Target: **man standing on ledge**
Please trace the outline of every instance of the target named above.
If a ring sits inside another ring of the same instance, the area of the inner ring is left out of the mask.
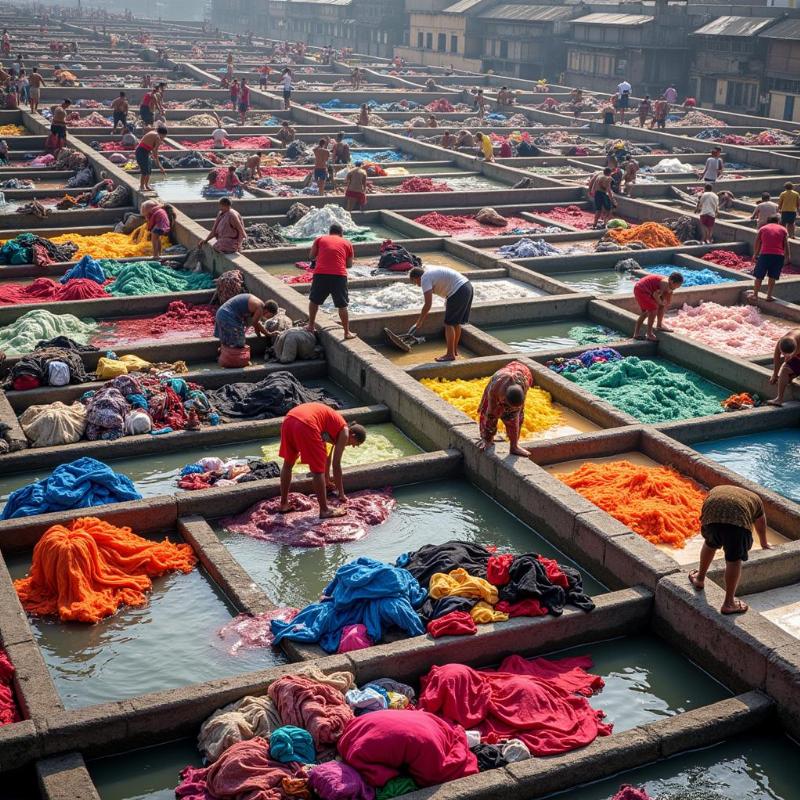
[[[293,468],[298,458],[307,465],[312,476],[312,484],[319,503],[321,519],[343,516],[346,512],[347,497],[344,491],[341,461],[345,446],[360,446],[366,440],[366,430],[359,424],[348,425],[343,416],[323,403],[313,402],[301,404],[289,411],[282,424],[279,455],[283,460],[280,480],[281,496],[280,513],[288,513],[294,510],[289,500]],[[327,502],[327,491],[336,488],[340,506],[331,509]],[[328,453],[326,444],[332,444],[333,448]]]
[[[704,502],[700,516],[701,530],[704,541],[700,554],[700,568],[689,573],[689,580],[698,591],[703,591],[706,574],[718,549],[723,547],[725,560],[725,598],[720,610],[723,615],[741,614],[748,610],[748,605],[734,596],[741,576],[742,562],[748,560],[748,554],[753,545],[752,531],[754,526],[762,549],[772,549],[767,540],[767,522],[762,501],[759,496],[745,489],[731,485],[720,485],[711,489]]]
[[[524,420],[525,403],[528,390],[533,384],[533,376],[529,368],[518,361],[514,361],[495,372],[485,389],[479,407],[480,441],[478,445],[480,450],[485,450],[493,445],[499,420],[503,421],[509,441],[511,454],[529,457],[531,452],[519,446],[519,439]]]
[[[433,293],[445,299],[445,314],[444,321],[447,350],[445,354],[436,358],[436,362],[449,362],[457,359],[462,326],[468,323],[473,299],[473,287],[470,281],[460,273],[448,267],[435,267],[427,270],[421,267],[414,267],[409,272],[409,279],[411,283],[422,288],[424,301],[419,317],[409,331],[410,335],[423,326],[431,308]]]

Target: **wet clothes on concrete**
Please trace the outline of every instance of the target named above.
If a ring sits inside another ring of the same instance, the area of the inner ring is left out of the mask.
[[[4,649],[0,646],[0,726],[2,726],[16,722],[22,718],[20,712],[14,693],[14,677],[15,669]]]
[[[298,405],[311,402],[322,402],[335,409],[340,408],[340,404],[323,390],[306,388],[293,374],[287,371],[279,371],[269,375],[257,383],[232,383],[208,392],[208,398],[221,417],[229,419],[266,419],[283,416]]]
[[[64,362],[69,370],[69,383],[74,384],[79,384],[87,382],[92,379],[87,373],[79,352],[69,348],[41,346],[45,343],[38,343],[32,353],[21,356],[17,362],[11,367],[4,388],[15,388],[15,383],[19,384],[19,379],[24,377],[30,381],[37,381],[39,386],[49,385],[49,364],[54,361]]]

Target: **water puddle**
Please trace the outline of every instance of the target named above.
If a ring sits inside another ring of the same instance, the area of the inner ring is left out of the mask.
[[[532,529],[510,514],[485,494],[467,482],[455,480],[395,487],[397,507],[386,522],[371,529],[362,540],[318,548],[290,548],[224,531],[216,520],[214,527],[229,550],[276,604],[302,606],[316,600],[337,569],[345,563],[361,556],[393,563],[401,553],[417,549],[423,545],[442,543],[451,539],[460,539],[507,548],[519,553],[537,552],[567,564],[574,563]],[[604,592],[606,588],[582,569],[585,590],[591,595]]]
[[[53,618],[29,617],[32,630],[64,705],[69,708],[76,708],[135,696],[268,667],[284,661],[277,650],[242,651],[235,656],[230,656],[215,632],[235,615],[236,611],[200,567],[187,574],[174,573],[153,579],[153,589],[147,605],[139,608],[123,607],[113,616],[93,625],[61,622]],[[9,571],[13,579],[24,577],[30,567],[31,553],[5,556]],[[185,624],[187,609],[191,609],[191,627]]]
[[[151,180],[155,185],[155,189],[162,201],[173,203],[195,201],[211,200],[216,201],[219,197],[205,198],[202,193],[202,189],[208,183],[207,172],[183,173],[169,170],[165,176],[154,173]],[[244,193],[246,197],[253,197],[253,195],[245,189]]]
[[[691,446],[705,456],[733,471],[792,500],[800,501],[800,428],[783,428],[767,432],[696,443]]]
[[[414,345],[411,351],[407,353],[385,344],[373,345],[377,351],[393,363],[405,367],[433,362],[435,358],[445,353],[446,347],[444,339],[433,339]],[[476,357],[476,353],[459,344],[459,355],[461,359],[468,359]]]
[[[600,326],[588,319],[568,319],[535,324],[482,328],[488,333],[519,351],[535,352],[552,350],[558,348],[573,348],[619,340],[627,338],[624,334],[604,326]],[[578,328],[585,329],[592,328],[594,342],[580,341],[574,337]]]
[[[622,272],[618,272],[612,269],[589,270],[547,273],[549,277],[566,284],[576,291],[600,294],[613,294],[625,292],[631,292],[638,278]]]

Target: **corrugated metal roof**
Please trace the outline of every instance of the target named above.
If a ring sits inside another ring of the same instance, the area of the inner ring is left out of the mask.
[[[484,0],[459,0],[454,4],[444,9],[442,13],[463,13],[470,10]]]
[[[351,5],[353,0],[291,0],[292,3],[299,4],[303,3],[320,4],[339,6],[344,6]]]
[[[653,16],[614,13],[594,13],[578,18],[572,21],[574,23],[597,25],[620,26],[633,26],[642,25],[654,20]]]
[[[787,19],[759,34],[760,38],[784,39],[789,40],[800,40],[800,19]]]
[[[714,36],[747,37],[754,35],[773,22],[773,18],[730,16],[722,16],[710,22],[693,32],[693,35]]]
[[[478,18],[504,20],[513,20],[538,22],[555,21],[571,16],[570,8],[551,6],[537,6],[513,4],[501,4],[478,14]]]

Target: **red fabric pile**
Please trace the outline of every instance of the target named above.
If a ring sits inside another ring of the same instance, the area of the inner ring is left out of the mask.
[[[430,621],[427,626],[427,631],[433,638],[437,638],[447,635],[472,635],[477,633],[477,626],[470,613],[463,611],[454,611]]]
[[[412,177],[404,180],[394,191],[401,193],[441,192],[450,192],[454,190],[445,182],[434,182],[431,178],[423,177]]]
[[[228,530],[279,544],[300,547],[316,547],[336,543],[359,540],[367,534],[369,528],[385,522],[396,505],[390,488],[382,490],[368,490],[350,493],[344,516],[320,520],[318,503],[315,497],[294,493],[289,494],[289,501],[297,511],[286,514],[279,513],[280,498],[276,497],[258,503],[239,516],[223,519],[222,524]]]
[[[15,698],[13,686],[13,678],[15,669],[4,649],[0,648],[0,727],[18,721],[22,718]]]
[[[261,167],[261,175],[287,180],[298,179],[303,179],[311,172],[311,168],[289,167]]]
[[[611,800],[651,800],[651,798],[645,791],[626,784],[621,786],[619,791],[614,796]]]
[[[539,227],[536,223],[519,217],[507,217],[507,226],[502,228],[480,223],[471,216],[459,215],[445,215],[435,211],[416,217],[413,221],[431,228],[437,231],[455,236],[470,237],[506,235],[515,228],[526,229],[530,231]]]
[[[268,149],[272,147],[271,139],[267,136],[245,136],[235,140],[224,139],[224,149]],[[214,140],[210,138],[197,141],[181,140],[180,144],[186,148],[195,150],[200,149],[212,149],[214,146]]]
[[[193,305],[180,301],[174,301],[169,304],[166,313],[150,318],[123,319],[115,322],[101,323],[101,331],[91,342],[96,346],[108,346],[154,339],[164,339],[175,338],[186,339],[192,337],[211,337],[214,330],[216,307],[207,305]]]
[[[0,284],[0,305],[69,301],[105,298],[109,296],[105,291],[102,285],[92,280],[83,278],[70,279],[64,285],[47,278],[41,276],[28,285],[12,283],[6,284]]]
[[[126,146],[119,142],[115,141],[108,142],[104,142],[100,143],[100,150],[103,152],[128,152],[133,151],[134,147],[132,146]]]
[[[603,712],[593,709],[585,698],[603,686],[602,678],[585,672],[592,662],[589,657],[576,657],[553,660],[541,658],[528,660],[516,655],[505,658],[497,670],[475,670],[463,664],[450,664],[434,667],[421,680],[419,707],[469,729],[479,729],[483,741],[494,742],[512,738],[521,739],[534,756],[546,756],[566,752],[589,744],[599,735],[610,735],[612,727],[602,722]]]
[[[425,109],[430,112],[439,113],[447,113],[454,112],[456,109],[446,98],[440,98],[426,105]]]
[[[285,622],[289,622],[299,613],[299,609],[292,607],[281,607],[253,616],[242,614],[238,615],[218,631],[218,636],[229,644],[228,654],[235,655],[241,649],[252,649],[268,647],[272,645],[274,638],[271,629],[271,620],[278,619]]]
[[[743,271],[751,271],[754,266],[753,258],[741,256],[731,251],[719,250],[714,250],[703,255],[702,260],[731,269]]]
[[[567,224],[582,230],[590,229],[594,221],[594,215],[591,211],[584,210],[574,205],[563,207],[557,207],[545,212],[536,211],[537,216],[545,217],[559,223]]]

